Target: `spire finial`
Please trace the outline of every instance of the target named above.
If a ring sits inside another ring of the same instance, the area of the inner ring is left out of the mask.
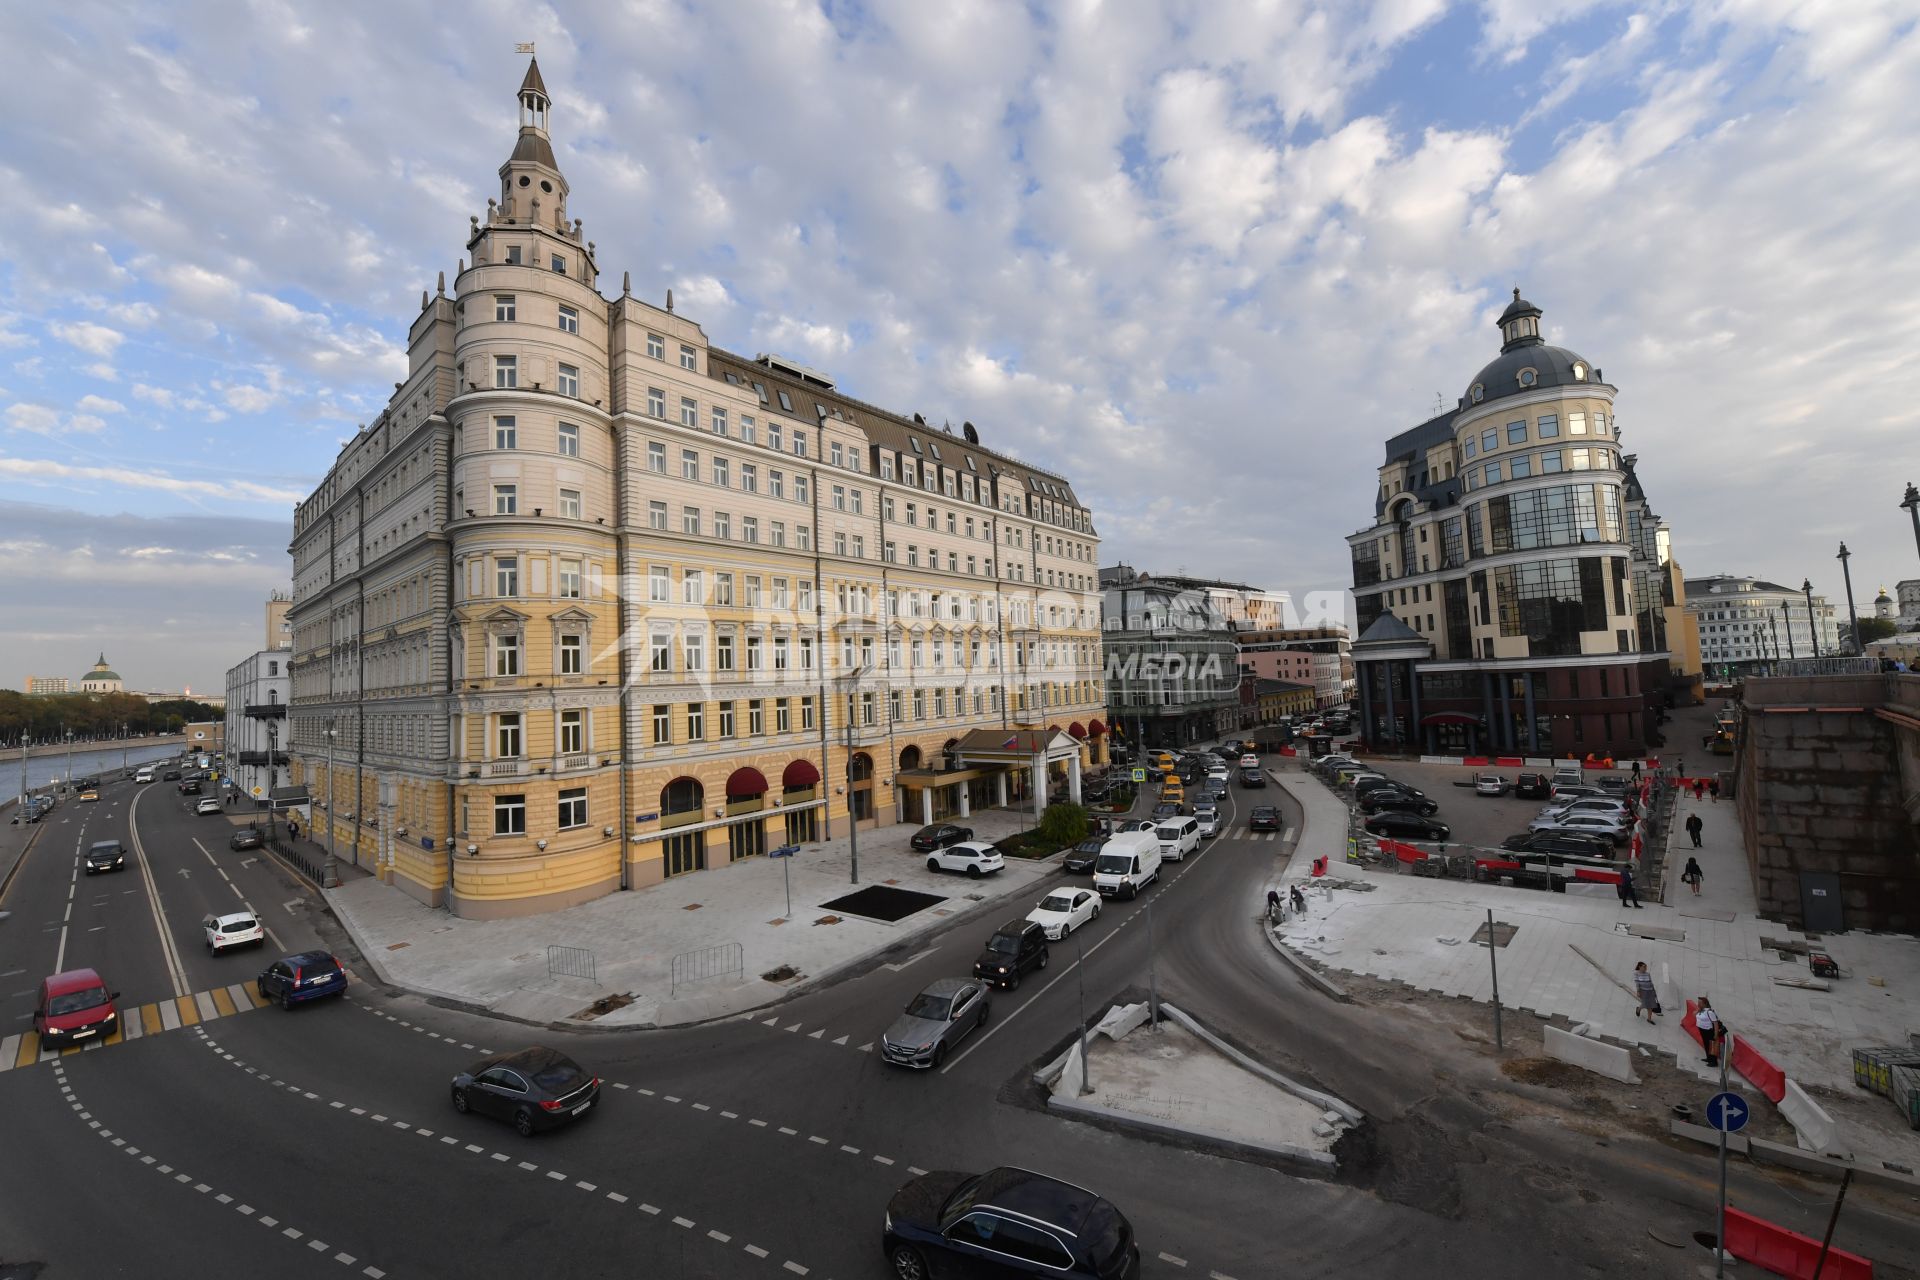
[[[1512,291],[1514,301],[1520,301],[1520,287],[1516,284]]]
[[[623,291],[623,296],[630,296],[631,292],[631,288],[630,271],[623,271],[622,287]]]
[[[438,272],[437,281],[437,294],[444,297],[446,290],[445,273],[443,269]]]
[[[666,292],[666,310],[671,314],[674,309],[674,303],[672,291],[670,287]]]

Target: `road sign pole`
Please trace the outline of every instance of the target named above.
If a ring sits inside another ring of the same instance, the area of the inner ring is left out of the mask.
[[[1086,967],[1085,962],[1084,941],[1075,934],[1079,996],[1078,995],[1079,1010],[1078,1033],[1079,1054],[1082,1066],[1082,1078],[1079,1093],[1084,1096],[1093,1092],[1090,1076],[1090,1061],[1088,1057],[1086,1033],[1086,1012],[1084,982]]]
[[[786,919],[792,919],[790,874],[791,856],[782,859],[783,869],[783,876],[786,894]]]
[[[1719,1184],[1718,1221],[1716,1235],[1716,1277],[1723,1277],[1725,1273],[1725,1235],[1727,1204],[1727,1174],[1729,1131],[1725,1102],[1720,1102],[1722,1113],[1719,1122],[1718,1180]],[[1728,1090],[1730,1052],[1728,1046],[1720,1042],[1721,1037],[1716,1036],[1715,1045],[1719,1049],[1720,1067],[1720,1092],[1724,1096]]]
[[[1492,998],[1496,1044],[1497,1050],[1503,1050],[1502,1015],[1497,978],[1497,941],[1495,935],[1495,923],[1493,910],[1489,909],[1487,913],[1487,937],[1492,985]]]

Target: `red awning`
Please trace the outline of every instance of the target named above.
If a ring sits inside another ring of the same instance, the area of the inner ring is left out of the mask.
[[[763,774],[755,768],[747,767],[736,770],[726,782],[726,794],[729,799],[749,798],[762,795],[768,790],[768,785]]]
[[[790,763],[783,772],[783,787],[790,789],[806,788],[817,784],[820,779],[819,771],[806,759],[799,759]]]
[[[1068,727],[1067,732],[1070,736],[1076,739],[1083,739],[1088,736],[1086,728],[1079,722],[1073,722]]]
[[[1095,718],[1090,721],[1088,728],[1088,732],[1089,736],[1097,738],[1105,735],[1108,729],[1100,719]]]

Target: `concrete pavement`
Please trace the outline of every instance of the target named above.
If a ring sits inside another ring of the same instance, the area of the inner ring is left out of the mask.
[[[997,903],[1008,916],[1023,916],[1039,901],[1058,868],[1058,858],[1036,862],[1010,857],[1004,870],[981,880],[927,870],[926,855],[905,847],[916,826],[902,824],[860,837],[860,885],[851,884],[851,851],[846,836],[808,846],[790,860],[793,912],[789,919],[781,859],[753,858],[551,913],[507,920],[467,921],[430,908],[371,878],[326,891],[328,904],[381,978],[391,985],[537,1024],[567,1020],[608,995],[631,995],[632,1002],[591,1020],[593,1026],[683,1025],[743,1012],[784,999],[793,992],[909,944],[975,908]],[[940,898],[896,922],[860,917],[823,905],[858,889],[881,884]],[[980,839],[995,840],[1031,825],[1024,811],[978,811],[967,821]],[[585,949],[593,955],[595,979],[548,973],[548,945]],[[724,950],[709,955],[695,981],[675,980],[674,957],[708,948]],[[761,975],[784,969],[795,976],[771,981]],[[738,969],[724,948],[739,945]]]

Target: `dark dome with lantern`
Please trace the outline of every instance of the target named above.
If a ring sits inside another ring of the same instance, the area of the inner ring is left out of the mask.
[[[1503,336],[1502,353],[1475,375],[1461,401],[1463,412],[1471,412],[1474,406],[1513,395],[1545,388],[1602,383],[1599,374],[1590,361],[1570,350],[1546,344],[1539,334],[1540,308],[1521,297],[1516,286],[1512,300],[1496,322]]]

